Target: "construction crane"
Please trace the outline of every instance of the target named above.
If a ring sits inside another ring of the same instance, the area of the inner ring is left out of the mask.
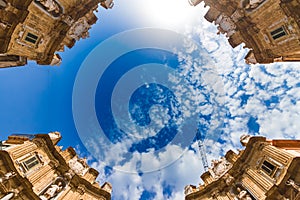
[[[203,166],[205,172],[208,171],[208,163],[206,153],[205,147],[203,141],[204,143],[204,136],[205,135],[201,134],[201,128],[199,125],[197,129],[196,137],[198,144],[198,146],[202,162]]]

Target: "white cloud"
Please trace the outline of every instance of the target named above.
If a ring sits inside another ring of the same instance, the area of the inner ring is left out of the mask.
[[[205,141],[208,160],[216,159],[225,154],[230,149],[236,150],[241,147],[239,143],[239,137],[243,134],[253,133],[248,129],[248,122],[251,117],[255,119],[259,127],[259,133],[269,138],[300,138],[300,106],[299,102],[300,94],[300,69],[298,63],[278,63],[266,65],[245,65],[243,58],[248,50],[243,48],[242,45],[232,49],[224,35],[216,35],[217,30],[215,26],[205,21],[203,17],[204,8],[198,16],[199,23],[195,26],[191,26],[186,32],[188,36],[196,39],[210,54],[215,64],[214,66],[204,65],[199,58],[195,58],[189,53],[196,53],[197,47],[186,44],[187,52],[177,52],[180,61],[186,61],[185,65],[181,66],[180,77],[184,77],[186,82],[182,85],[182,80],[172,74],[168,79],[176,85],[172,89],[182,107],[184,118],[200,112],[204,115],[211,115],[212,119],[203,123],[208,125],[208,135]],[[203,172],[202,165],[198,150],[197,143],[193,143],[190,150],[186,151],[181,158],[177,159],[184,150],[180,146],[168,145],[164,151],[158,152],[151,150],[147,153],[134,153],[124,163],[122,157],[132,143],[129,139],[106,148],[105,159],[101,162],[92,164],[102,173],[101,180],[110,181],[113,185],[113,193],[114,199],[128,199],[133,200],[141,198],[143,191],[153,192],[155,195],[154,199],[184,199],[183,189],[185,185],[192,184],[197,185],[200,181],[199,175]],[[118,170],[114,170],[105,177],[104,170],[105,163],[114,163]],[[165,123],[157,114],[153,114],[151,119],[160,121],[159,128]],[[160,170],[149,173],[128,173],[128,171],[133,172],[149,171],[152,167]],[[171,194],[164,194],[164,189],[168,186],[171,190]],[[163,163],[172,164],[160,169]],[[221,129],[217,129],[221,125],[225,126]]]

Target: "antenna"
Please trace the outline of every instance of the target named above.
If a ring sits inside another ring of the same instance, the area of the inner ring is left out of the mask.
[[[204,138],[200,131],[200,127],[198,127],[196,135],[197,143],[198,141],[198,146],[202,162],[203,166],[205,172],[208,171],[208,163],[206,153],[205,147],[203,143]]]

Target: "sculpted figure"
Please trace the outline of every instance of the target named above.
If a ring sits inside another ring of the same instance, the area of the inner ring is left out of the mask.
[[[50,12],[54,11],[55,13],[59,13],[59,7],[55,1],[53,0],[36,0],[38,1],[44,6],[45,6],[48,12]]]
[[[61,191],[63,187],[62,182],[58,182],[57,184],[52,184],[40,198],[44,200],[47,200],[55,196]]]

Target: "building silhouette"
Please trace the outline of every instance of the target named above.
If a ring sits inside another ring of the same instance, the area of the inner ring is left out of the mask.
[[[85,159],[79,158],[74,149],[70,147],[63,151],[57,144],[61,138],[60,132],[53,132],[48,134],[22,135],[10,135],[6,141],[0,143],[0,200],[8,200],[12,199],[17,200],[63,200],[110,200],[112,188],[111,184],[106,182],[101,186],[96,182],[96,178],[100,172],[88,166]]]
[[[65,46],[72,48],[76,41],[80,39],[89,37],[89,30],[92,24],[96,23],[97,18],[93,12],[97,10],[99,2],[105,8],[111,8],[113,4],[112,0],[0,0],[0,67],[22,66],[26,64],[28,60],[34,60],[41,65],[59,65],[61,62],[61,58],[57,52],[64,51]]]
[[[247,136],[241,136],[241,143],[246,147],[237,154],[232,151],[228,151],[225,156],[219,160],[212,161],[212,167],[207,171],[201,175],[204,184],[197,186],[189,185],[185,187],[185,200],[296,200],[300,199],[300,140],[269,140],[264,137],[258,136],[253,137]]]
[[[251,49],[245,58],[245,59],[248,64],[262,63],[269,63],[281,61],[300,61],[300,0],[221,0],[217,1],[213,0],[189,0],[190,4],[195,6],[196,5],[203,1],[210,7],[205,16],[206,20],[212,23],[213,21],[218,27],[219,33],[225,34],[231,46],[235,47],[242,43],[245,43],[245,47]]]

